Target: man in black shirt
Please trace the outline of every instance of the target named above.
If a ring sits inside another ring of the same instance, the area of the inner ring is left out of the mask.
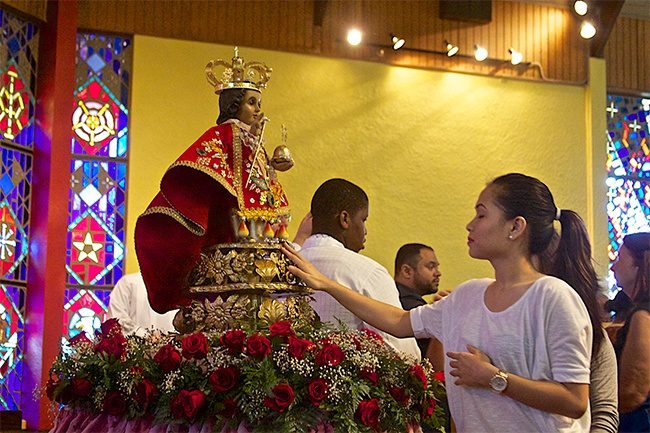
[[[424,295],[433,294],[437,292],[441,274],[439,270],[439,263],[433,249],[429,246],[417,243],[409,243],[401,247],[398,251],[395,260],[395,273],[394,277],[403,309],[408,310],[418,307],[427,303],[423,298]],[[422,354],[423,359],[426,355],[429,339],[418,339],[417,342]]]

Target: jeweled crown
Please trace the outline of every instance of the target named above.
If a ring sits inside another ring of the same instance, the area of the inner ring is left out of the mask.
[[[266,87],[271,75],[272,69],[263,63],[254,61],[245,63],[243,59],[238,56],[238,47],[234,47],[234,55],[231,64],[222,59],[212,60],[206,66],[205,70],[208,82],[215,88],[215,93],[220,94],[223,90],[230,89],[248,89],[260,91]]]

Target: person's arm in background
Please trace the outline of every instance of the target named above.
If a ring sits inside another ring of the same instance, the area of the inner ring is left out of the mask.
[[[590,433],[617,433],[619,424],[618,403],[617,370],[616,356],[612,345],[606,334],[598,353],[592,357],[590,379],[590,393],[589,393],[591,413],[591,424]]]
[[[429,340],[429,343],[426,354],[426,358],[430,361],[435,371],[444,371],[445,365],[445,357],[444,348],[441,342],[435,337],[431,337]]]
[[[620,358],[619,373],[619,412],[623,413],[631,411],[639,407],[648,397],[650,390],[650,313],[641,309],[630,317],[631,321],[626,341]]]
[[[133,283],[127,274],[119,280],[111,292],[108,309],[108,316],[111,318],[117,318],[122,328],[125,335],[135,334],[140,335],[143,331],[136,323],[133,318],[135,314],[131,307],[134,305],[136,295],[134,292],[137,288],[133,286]]]

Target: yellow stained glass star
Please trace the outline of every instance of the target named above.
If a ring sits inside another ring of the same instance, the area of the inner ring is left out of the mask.
[[[97,252],[104,246],[99,242],[93,242],[92,236],[90,232],[87,232],[84,238],[83,242],[77,241],[73,242],[73,246],[80,251],[79,252],[78,261],[80,262],[87,258],[91,260],[96,263],[98,263],[98,259]]]

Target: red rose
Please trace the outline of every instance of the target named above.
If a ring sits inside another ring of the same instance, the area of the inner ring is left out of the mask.
[[[308,386],[308,394],[311,402],[314,406],[318,407],[322,401],[328,396],[329,386],[326,380],[321,378],[319,378],[310,382]]]
[[[436,405],[436,401],[433,399],[427,399],[425,403],[424,409],[422,415],[424,418],[428,418],[432,416],[434,412]]]
[[[238,354],[242,352],[244,348],[245,344],[246,336],[245,332],[241,330],[228,330],[224,335],[220,337],[220,344],[228,349],[228,352],[232,355]]]
[[[68,340],[68,342],[71,346],[75,346],[81,344],[92,344],[92,341],[87,337],[86,333],[82,331],[75,336]]]
[[[209,348],[207,337],[201,332],[196,333],[184,336],[181,342],[182,350],[182,355],[187,359],[202,359],[206,357]]]
[[[209,381],[212,387],[215,392],[226,392],[232,390],[237,384],[239,377],[239,372],[237,368],[233,366],[222,368],[217,368],[209,377]]]
[[[162,371],[166,373],[176,369],[180,366],[181,359],[181,355],[178,351],[174,346],[170,344],[166,344],[160,348],[154,357],[154,361],[159,365]]]
[[[198,390],[194,390],[190,391],[186,390],[181,390],[178,394],[172,401],[170,407],[172,414],[175,418],[184,418],[190,420],[192,420],[205,403],[206,397],[202,391]]]
[[[103,337],[95,347],[95,352],[102,352],[111,355],[117,359],[122,358],[126,353],[126,349],[127,341],[123,334],[119,333],[114,333],[109,336]]]
[[[365,369],[361,370],[359,374],[361,378],[367,380],[373,384],[373,385],[377,385],[379,380],[378,372]]]
[[[364,400],[360,402],[355,415],[357,420],[363,424],[369,427],[374,428],[378,427],[379,421],[380,410],[377,397],[370,400]]]
[[[253,357],[260,360],[268,356],[271,352],[271,344],[268,338],[256,333],[250,336],[247,340],[246,346],[246,350],[249,356]]]
[[[371,329],[364,328],[360,330],[369,337],[378,341],[383,342],[384,340],[382,336],[375,331]]]
[[[439,371],[434,373],[434,378],[438,381],[443,383],[445,382],[445,378],[444,371]]]
[[[392,397],[398,402],[406,406],[409,400],[409,396],[407,392],[406,392],[404,388],[397,387],[389,388],[389,392]]]
[[[91,394],[92,388],[92,383],[88,380],[84,378],[75,378],[71,381],[72,391],[75,397],[82,398],[87,397]]]
[[[408,372],[418,379],[422,384],[424,389],[426,390],[428,386],[428,380],[424,371],[423,367],[419,364],[416,364],[409,368]]]
[[[288,351],[291,356],[297,359],[303,359],[305,352],[311,348],[314,344],[308,340],[300,339],[296,337],[290,336],[289,338]]]
[[[118,319],[116,318],[111,318],[101,324],[101,333],[105,336],[107,336],[114,333],[122,333],[122,329]]]
[[[266,407],[277,412],[281,413],[285,411],[291,404],[295,398],[295,394],[291,386],[285,383],[282,383],[277,385],[272,389],[273,397],[265,397],[264,404]]]
[[[48,397],[51,401],[55,401],[63,404],[67,404],[73,400],[74,396],[73,388],[71,384],[67,383],[62,385],[62,381],[57,381],[51,378],[47,381],[46,389],[46,393]]]
[[[154,383],[148,379],[144,379],[136,385],[134,393],[133,398],[140,406],[146,410],[157,392],[157,389]]]
[[[345,356],[343,352],[338,345],[331,343],[326,343],[316,356],[315,363],[320,366],[324,365],[335,366],[339,365],[344,360]]]
[[[220,412],[219,410],[219,414],[228,419],[232,418],[236,415],[238,411],[238,407],[236,401],[233,399],[225,399],[223,402],[224,407]]]
[[[287,320],[281,320],[283,321],[278,321],[272,324],[269,328],[270,333],[270,337],[274,337],[278,336],[281,337],[285,337],[296,336],[291,326],[291,322]]]
[[[106,394],[103,404],[103,412],[109,415],[117,416],[121,416],[125,413],[127,409],[127,405],[125,397],[120,392],[116,391],[111,391]]]

